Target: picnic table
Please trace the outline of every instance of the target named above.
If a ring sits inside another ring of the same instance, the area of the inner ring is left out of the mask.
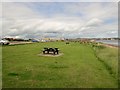
[[[57,48],[44,48],[43,50],[43,54],[55,54],[53,55],[58,54],[59,54],[59,49]]]

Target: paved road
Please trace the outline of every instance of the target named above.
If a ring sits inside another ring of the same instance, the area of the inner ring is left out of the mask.
[[[25,44],[34,43],[32,42],[18,42],[14,41],[16,42],[10,42],[10,45],[21,44]]]

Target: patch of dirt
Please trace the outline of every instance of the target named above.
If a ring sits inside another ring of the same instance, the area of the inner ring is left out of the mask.
[[[42,56],[54,57],[58,57],[63,55],[63,53],[55,54],[56,55],[50,54],[44,54],[42,53],[37,55]]]

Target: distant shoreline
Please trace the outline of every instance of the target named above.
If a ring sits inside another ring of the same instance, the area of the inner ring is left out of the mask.
[[[120,46],[118,46],[110,44],[102,43],[102,45],[107,47],[114,48],[120,48]]]
[[[100,42],[106,44],[115,46],[119,46],[119,41],[117,40],[98,40],[95,42]]]

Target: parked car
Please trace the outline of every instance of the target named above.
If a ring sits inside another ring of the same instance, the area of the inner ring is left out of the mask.
[[[39,42],[39,40],[35,39],[30,40],[33,42]]]
[[[3,45],[9,45],[10,44],[8,40],[0,40],[0,44]]]

